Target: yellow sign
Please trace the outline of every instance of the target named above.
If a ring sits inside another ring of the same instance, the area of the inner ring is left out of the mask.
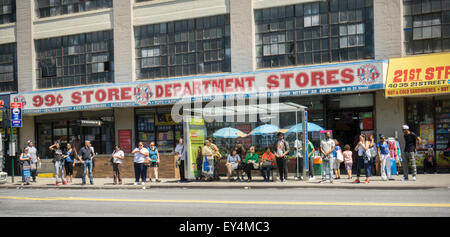
[[[450,53],[441,54],[392,59],[389,61],[389,66],[386,87],[386,97],[408,96],[417,95],[440,94],[450,93]]]

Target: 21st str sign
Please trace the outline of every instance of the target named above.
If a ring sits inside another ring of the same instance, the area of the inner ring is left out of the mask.
[[[247,73],[238,73],[232,74],[199,76],[153,80],[116,84],[106,84],[66,88],[60,88],[22,93],[11,95],[11,101],[23,103],[23,114],[55,113],[60,112],[119,107],[131,107],[166,104],[174,104],[183,99],[187,99],[191,101],[209,101],[222,96],[241,96],[248,97],[267,92],[269,96],[291,96],[342,93],[384,89],[385,77],[387,69],[386,61],[366,61],[364,62],[323,65],[259,71]]]

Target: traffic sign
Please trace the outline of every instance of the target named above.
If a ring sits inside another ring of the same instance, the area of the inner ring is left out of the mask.
[[[22,127],[22,103],[18,102],[14,103],[10,103],[11,119],[11,127]]]

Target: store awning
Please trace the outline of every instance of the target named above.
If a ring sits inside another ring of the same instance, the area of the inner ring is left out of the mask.
[[[265,114],[270,115],[289,112],[300,112],[305,111],[307,107],[293,103],[289,102],[285,103],[262,104],[252,105],[227,106],[219,107],[211,107],[199,108],[185,109],[186,112],[190,112],[194,114],[201,114],[204,116],[212,117],[219,116],[230,116],[248,114],[258,114],[263,115]]]
[[[386,97],[395,97],[406,96],[447,94],[450,93],[450,53],[446,53],[442,54],[438,54],[422,56],[417,56],[393,59],[389,60],[389,66],[386,85]]]

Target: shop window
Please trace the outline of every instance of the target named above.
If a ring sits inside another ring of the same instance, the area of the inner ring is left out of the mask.
[[[450,0],[403,0],[404,14],[404,21],[403,25],[405,38],[405,47],[406,53],[411,55],[415,54],[419,54],[450,51]]]
[[[214,16],[194,19],[172,22],[135,27],[137,79],[147,79],[211,73],[220,72],[229,72],[231,59],[230,52],[230,40],[229,15]]]
[[[136,134],[136,146],[138,142],[144,142],[147,146],[153,141],[161,154],[173,154],[178,139],[183,137],[183,127],[182,123],[179,124],[173,121],[171,117],[171,111],[169,107],[159,107],[157,110],[155,109],[140,108],[135,110],[136,124],[137,133]]]
[[[37,17],[41,18],[50,17],[61,15],[73,14],[74,13],[89,11],[105,8],[112,8],[113,4],[113,0],[52,0],[35,0],[36,12]]]
[[[450,96],[443,96],[441,97],[436,97],[435,102],[435,109],[436,115],[435,113],[436,125],[436,149],[441,155],[445,149],[449,148],[450,140]]]
[[[255,11],[256,31],[256,44],[257,64],[258,68],[277,67],[293,65],[318,64],[332,62],[373,58],[373,0],[331,0],[265,9]]]
[[[70,143],[78,151],[80,150],[86,140],[89,140],[94,148],[95,152],[99,154],[109,154],[112,152],[115,140],[114,131],[114,123],[113,110],[105,110],[101,111],[77,112],[69,113],[65,113],[50,115],[45,115],[37,117],[36,118],[37,135],[36,135],[38,151],[42,158],[49,158],[50,155],[48,147],[57,141],[61,143],[63,151],[66,147],[66,143]]]
[[[16,1],[14,0],[4,0],[0,1],[0,25],[3,24],[11,23],[16,21]]]
[[[12,92],[17,91],[17,67],[16,48],[16,44],[9,44],[5,45],[0,45],[0,92]]]
[[[38,88],[48,88],[72,86],[89,84],[108,83],[113,82],[114,73],[113,72],[113,61],[114,55],[112,31],[104,31],[46,39],[36,40],[36,51],[38,67],[37,70],[37,80]]]

